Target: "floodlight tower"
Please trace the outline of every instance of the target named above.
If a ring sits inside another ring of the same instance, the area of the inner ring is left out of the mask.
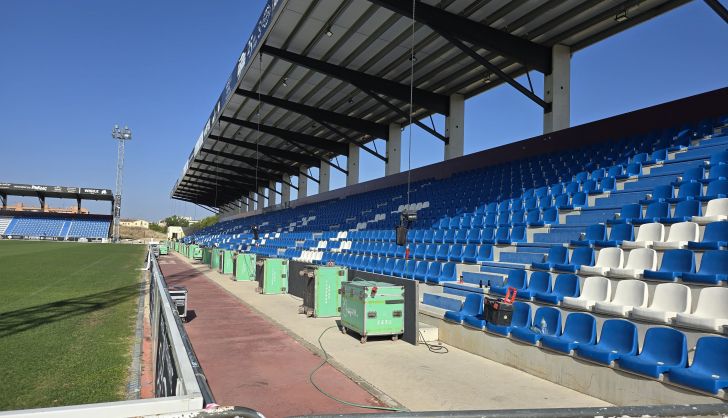
[[[116,179],[113,214],[113,229],[112,238],[113,242],[118,242],[120,238],[120,225],[121,205],[123,178],[124,155],[125,149],[125,142],[132,138],[131,130],[126,125],[123,129],[119,128],[119,125],[115,125],[112,131],[112,138],[118,141],[118,149],[117,166]]]

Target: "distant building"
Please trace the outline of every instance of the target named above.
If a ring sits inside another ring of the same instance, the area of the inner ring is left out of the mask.
[[[185,237],[185,229],[188,229],[183,227],[175,226],[169,226],[167,229],[167,235],[168,239],[180,239],[184,237]]]
[[[131,227],[149,229],[149,222],[145,220],[137,220],[125,219],[127,220],[122,219],[120,222],[120,226]]]

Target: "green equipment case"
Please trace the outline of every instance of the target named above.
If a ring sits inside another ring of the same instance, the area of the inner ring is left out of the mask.
[[[195,244],[190,244],[186,246],[186,254],[187,258],[192,259],[195,251],[197,247]]]
[[[168,247],[166,243],[160,243],[158,246],[159,251],[159,255],[167,255],[168,253]]]
[[[234,251],[230,250],[223,250],[220,255],[221,259],[220,264],[218,268],[218,271],[223,274],[234,274],[234,261],[235,255]]]
[[[174,242],[174,250],[175,252],[179,252],[180,246],[179,242]]]
[[[360,335],[362,343],[366,343],[368,336],[391,336],[392,340],[397,340],[400,334],[404,334],[404,286],[398,286],[383,282],[367,281],[355,279],[355,281],[342,283],[341,320],[343,333],[350,329]]]
[[[202,253],[202,248],[197,245],[193,244],[189,246],[189,258],[190,258],[194,260],[201,260],[203,252]]]
[[[256,255],[248,253],[238,253],[235,258],[234,267],[234,279],[237,281],[254,281],[256,278]]]
[[[340,291],[342,282],[347,280],[347,268],[338,266],[321,266],[311,265],[300,271],[301,278],[306,281],[305,289],[303,297],[303,304],[299,309],[299,313],[303,313],[310,317],[340,317],[341,297]]]
[[[214,248],[212,249],[211,260],[211,265],[210,265],[213,270],[219,269],[221,258],[221,254],[223,250],[218,248]]]
[[[202,260],[201,260],[203,264],[210,265],[211,263],[212,253],[212,249],[208,247],[204,247],[203,249],[202,247]]]
[[[256,280],[258,284],[257,292],[264,294],[278,294],[287,293],[288,287],[288,275],[289,267],[288,260],[276,258],[258,258],[256,261]]]

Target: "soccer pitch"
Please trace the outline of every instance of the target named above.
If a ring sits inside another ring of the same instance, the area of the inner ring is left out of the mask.
[[[140,245],[123,245],[14,241],[0,241],[0,410],[31,408],[112,401],[124,399],[131,357],[140,274],[139,269],[144,261],[145,247]]]

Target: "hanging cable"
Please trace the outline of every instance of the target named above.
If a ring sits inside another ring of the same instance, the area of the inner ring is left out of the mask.
[[[412,0],[412,15],[411,38],[410,65],[410,97],[409,110],[408,143],[408,164],[407,187],[407,206],[409,207],[410,203],[411,185],[411,162],[412,140],[413,106],[414,82],[414,71],[415,55],[414,51],[415,43],[415,12],[416,0]]]
[[[259,79],[257,85],[258,100],[257,111],[257,124],[256,147],[256,154],[255,177],[255,182],[256,194],[259,188],[258,183],[259,156],[259,149],[258,147],[261,134],[261,95],[262,73],[262,53],[259,52]],[[257,200],[262,200],[260,194]],[[260,201],[257,205],[260,206]]]

